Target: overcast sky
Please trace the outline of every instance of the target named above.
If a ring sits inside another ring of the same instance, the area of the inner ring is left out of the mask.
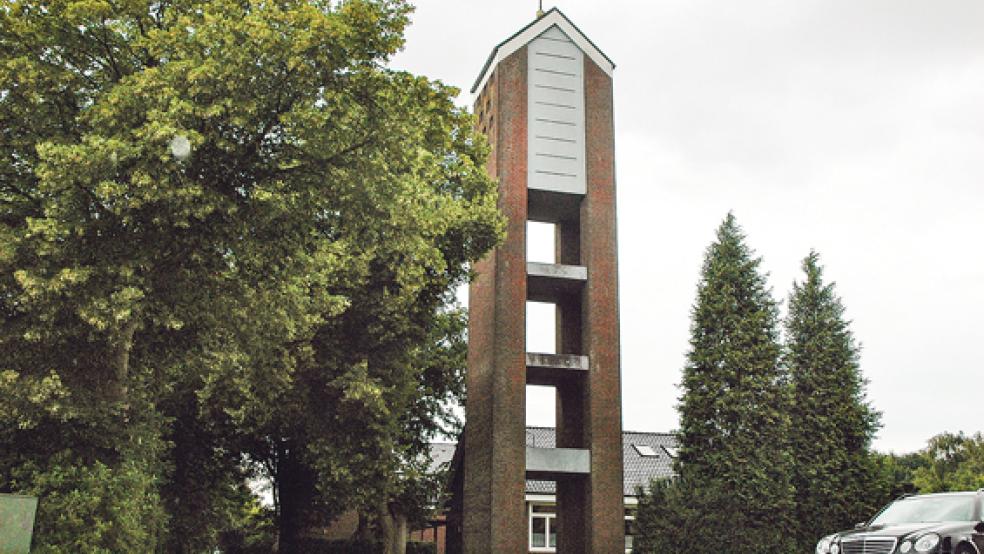
[[[676,405],[688,341],[689,316],[704,251],[727,212],[732,209],[769,275],[776,299],[785,300],[810,248],[818,249],[828,279],[836,282],[857,338],[863,345],[862,364],[871,403],[884,414],[875,448],[903,453],[922,448],[929,437],[943,431],[974,433],[984,428],[984,250],[984,3],[980,0],[686,0],[628,1],[568,0],[556,5],[614,61],[624,428],[665,432],[677,428]],[[462,88],[461,104],[471,104],[469,89],[492,48],[534,18],[535,0],[419,0],[405,48],[392,65]],[[551,424],[549,401],[532,393],[528,419],[531,424]],[[534,333],[529,342],[548,340]]]

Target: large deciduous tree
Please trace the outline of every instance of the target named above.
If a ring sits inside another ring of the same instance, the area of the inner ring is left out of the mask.
[[[962,446],[963,454],[963,459],[956,471],[951,482],[953,490],[979,490],[984,489],[984,434],[978,432],[966,438]]]
[[[794,458],[793,483],[797,492],[796,518],[798,547],[800,551],[810,550],[822,536],[868,519],[879,507],[878,469],[870,448],[880,417],[866,401],[863,378],[859,364],[860,350],[844,317],[844,308],[831,283],[825,283],[818,255],[813,251],[803,262],[804,280],[794,283],[785,322],[786,344],[784,359],[791,376],[793,399],[791,406],[792,431],[791,435]]]
[[[454,88],[384,67],[400,46],[410,7],[403,0],[179,0],[20,0],[0,6],[0,397],[0,489],[41,494],[37,543],[50,551],[153,551],[161,540],[174,552],[210,547],[244,470],[264,463],[278,484],[282,551],[294,551],[305,528],[326,523],[339,508],[402,493],[434,418],[445,412],[441,400],[460,391],[459,366],[441,367],[439,353],[457,341],[448,331],[450,290],[467,279],[467,265],[493,246],[503,232],[492,183],[482,168],[485,150],[468,114],[453,105]]]
[[[717,230],[717,238],[707,249],[692,315],[690,347],[683,375],[680,406],[679,456],[676,465],[681,492],[671,495],[683,501],[682,541],[672,546],[681,551],[701,542],[700,534],[709,529],[725,530],[729,538],[715,545],[716,552],[740,554],[765,551],[792,552],[788,531],[793,507],[793,490],[790,480],[792,461],[789,448],[788,377],[779,363],[778,309],[760,269],[760,260],[746,244],[744,234],[731,213]]]
[[[926,448],[917,453],[924,463],[913,471],[913,483],[924,493],[970,490],[976,490],[984,487],[984,436],[979,432],[970,436],[960,433],[945,432],[930,438]]]

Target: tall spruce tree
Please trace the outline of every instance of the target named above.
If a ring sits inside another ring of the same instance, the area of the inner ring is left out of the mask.
[[[683,527],[690,530],[675,549],[684,551],[699,543],[708,529],[727,534],[729,538],[714,547],[717,553],[793,552],[789,534],[793,504],[789,442],[788,379],[779,362],[778,309],[760,269],[760,260],[745,243],[745,235],[730,212],[717,231],[717,238],[707,250],[692,316],[690,349],[683,377],[681,405],[680,453],[677,464],[684,513],[689,521]]]
[[[805,281],[794,283],[785,324],[787,343],[784,358],[791,377],[793,396],[791,412],[793,432],[791,436],[795,461],[793,483],[797,491],[798,546],[800,551],[809,551],[822,536],[870,517],[879,499],[877,493],[877,468],[870,450],[871,441],[878,427],[879,415],[865,401],[864,381],[859,366],[859,348],[844,316],[844,308],[831,283],[824,283],[822,267],[817,253],[811,252],[803,262]]]

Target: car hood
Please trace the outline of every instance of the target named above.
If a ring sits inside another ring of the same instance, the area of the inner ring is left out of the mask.
[[[842,539],[856,539],[880,537],[895,537],[901,539],[909,538],[912,536],[918,536],[930,532],[943,533],[960,523],[952,522],[923,522],[919,523],[911,523],[888,525],[876,525],[838,533],[838,537]]]

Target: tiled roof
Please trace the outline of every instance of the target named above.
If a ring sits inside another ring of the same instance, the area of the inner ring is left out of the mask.
[[[623,487],[625,496],[635,496],[638,488],[647,488],[652,479],[667,478],[674,476],[672,466],[673,460],[669,453],[676,448],[675,436],[669,433],[639,432],[623,431]],[[555,429],[543,427],[528,427],[526,431],[526,446],[541,448],[554,448],[556,443]],[[549,481],[526,480],[526,492],[533,494],[555,494],[555,482]],[[451,456],[447,450],[453,451],[454,445],[444,444],[437,444],[432,447],[440,447],[449,461]],[[644,456],[635,446],[651,448],[655,456]],[[432,454],[436,461],[438,456],[432,448]]]
[[[625,495],[635,495],[638,487],[647,488],[653,478],[659,479],[674,477],[673,460],[669,453],[675,451],[677,445],[675,435],[670,433],[627,432],[623,432],[623,451],[624,485]],[[655,457],[641,455],[633,445],[650,446],[657,453]]]

